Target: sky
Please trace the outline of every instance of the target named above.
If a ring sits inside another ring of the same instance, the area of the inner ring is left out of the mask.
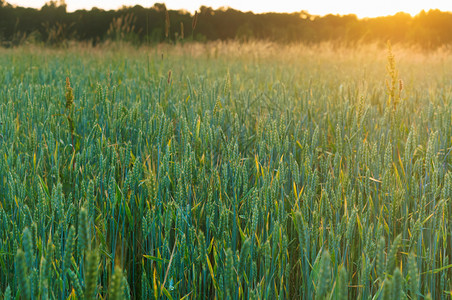
[[[297,12],[304,10],[313,15],[340,14],[356,14],[359,18],[392,15],[398,12],[403,11],[415,15],[422,10],[437,9],[444,11],[452,11],[452,0],[341,0],[256,0],[165,0],[110,0],[106,1],[98,0],[66,0],[67,8],[68,11],[74,11],[78,9],[90,9],[94,6],[99,8],[108,9],[116,9],[124,5],[129,6],[140,5],[144,7],[150,7],[156,2],[164,2],[169,9],[184,9],[193,12],[202,5],[209,6],[215,9],[222,7],[231,7],[243,11],[252,11],[256,13],[267,12]],[[5,0],[9,3],[22,6],[39,8],[43,6],[46,0]]]

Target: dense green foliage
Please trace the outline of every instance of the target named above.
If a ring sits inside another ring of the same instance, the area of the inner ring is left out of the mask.
[[[304,11],[293,13],[273,13],[255,14],[251,12],[243,12],[229,8],[214,9],[203,5],[198,10],[196,27],[193,31],[193,15],[185,11],[167,10],[164,3],[156,3],[151,7],[136,6],[107,11],[95,8],[91,10],[80,10],[73,12],[66,12],[66,6],[52,0],[40,9],[17,7],[7,4],[7,1],[0,1],[0,42],[7,46],[29,43],[45,43],[49,45],[65,45],[69,41],[81,41],[95,44],[112,40],[124,40],[138,44],[157,43],[163,41],[180,42],[194,39],[198,41],[227,40],[259,40],[288,43],[300,43],[313,44],[330,41],[351,45],[376,42],[385,43],[388,39],[395,43],[401,43],[429,49],[452,45],[452,13],[437,10],[423,11],[413,17],[405,13],[399,13],[392,16],[358,19],[356,15],[336,15],[316,16]]]
[[[435,299],[450,297],[451,268],[452,125],[451,73],[452,57],[449,53],[432,53],[428,56],[396,48],[393,55],[379,48],[346,49],[286,47],[269,44],[217,44],[149,48],[85,49],[54,50],[35,48],[0,50],[0,296],[27,299],[93,299],[97,297],[157,299],[313,299],[379,298],[387,299],[431,297]],[[406,83],[391,84],[402,77]]]

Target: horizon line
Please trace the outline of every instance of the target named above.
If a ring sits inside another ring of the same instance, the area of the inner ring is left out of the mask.
[[[167,10],[180,11],[185,11],[193,15],[195,12],[199,12],[202,7],[212,8],[214,11],[221,10],[227,11],[226,10],[230,9],[244,13],[252,13],[256,15],[263,14],[292,14],[303,13],[313,17],[324,17],[329,15],[340,16],[348,16],[353,15],[357,17],[357,19],[370,19],[382,17],[390,17],[399,14],[405,14],[414,17],[424,12],[434,11],[436,10],[447,13],[452,13],[452,11],[446,10],[442,10],[439,8],[435,8],[421,9],[415,14],[404,11],[399,11],[382,15],[368,16],[361,16],[355,12],[342,13],[338,12],[331,12],[323,14],[310,13],[309,10],[287,11],[263,11],[243,10],[235,8],[231,6],[220,6],[214,7],[207,5],[200,5],[198,9],[192,10],[185,8],[168,7],[166,3],[155,2],[152,6],[144,6],[140,4],[130,5],[121,5],[115,8],[105,8],[94,5],[88,8],[68,9],[68,5],[64,4],[66,7],[66,12],[71,13],[78,11],[90,11],[94,9],[97,9],[105,11],[118,11],[122,9],[132,8],[136,6],[140,6],[146,9],[152,8],[156,3],[164,4]],[[49,3],[46,3],[40,7],[34,6],[27,6],[11,3],[8,0],[3,3],[15,7],[30,8],[40,10]],[[58,1],[54,1],[58,6]]]

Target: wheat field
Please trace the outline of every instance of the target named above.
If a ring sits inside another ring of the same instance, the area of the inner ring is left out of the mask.
[[[445,49],[430,52],[380,45],[352,47],[324,44],[315,46],[260,43],[217,43],[166,45],[136,48],[119,44],[95,48],[74,44],[63,50],[28,46],[0,50],[0,297],[7,299],[314,299],[451,299],[452,211],[452,53]]]

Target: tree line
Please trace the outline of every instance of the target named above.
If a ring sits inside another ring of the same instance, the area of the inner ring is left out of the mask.
[[[28,8],[10,5],[4,0],[0,0],[0,42],[4,45],[16,45],[26,42],[35,42],[56,45],[72,40],[96,44],[111,40],[122,40],[137,44],[147,43],[172,42],[191,40],[203,41],[236,39],[243,40],[255,39],[286,43],[318,43],[329,41],[350,44],[391,41],[393,43],[403,43],[411,45],[418,45],[425,48],[435,48],[452,44],[452,13],[436,10],[422,11],[414,17],[403,12],[390,16],[360,19],[355,15],[330,15],[320,16],[312,15],[305,11],[294,13],[267,13],[257,14],[250,12],[244,12],[229,8],[215,9],[202,5],[195,15],[183,10],[168,10],[164,4],[158,3],[148,8],[137,5],[133,7],[126,7],[116,10],[104,10],[96,8],[67,12],[64,1],[52,1],[47,3],[40,9]]]

